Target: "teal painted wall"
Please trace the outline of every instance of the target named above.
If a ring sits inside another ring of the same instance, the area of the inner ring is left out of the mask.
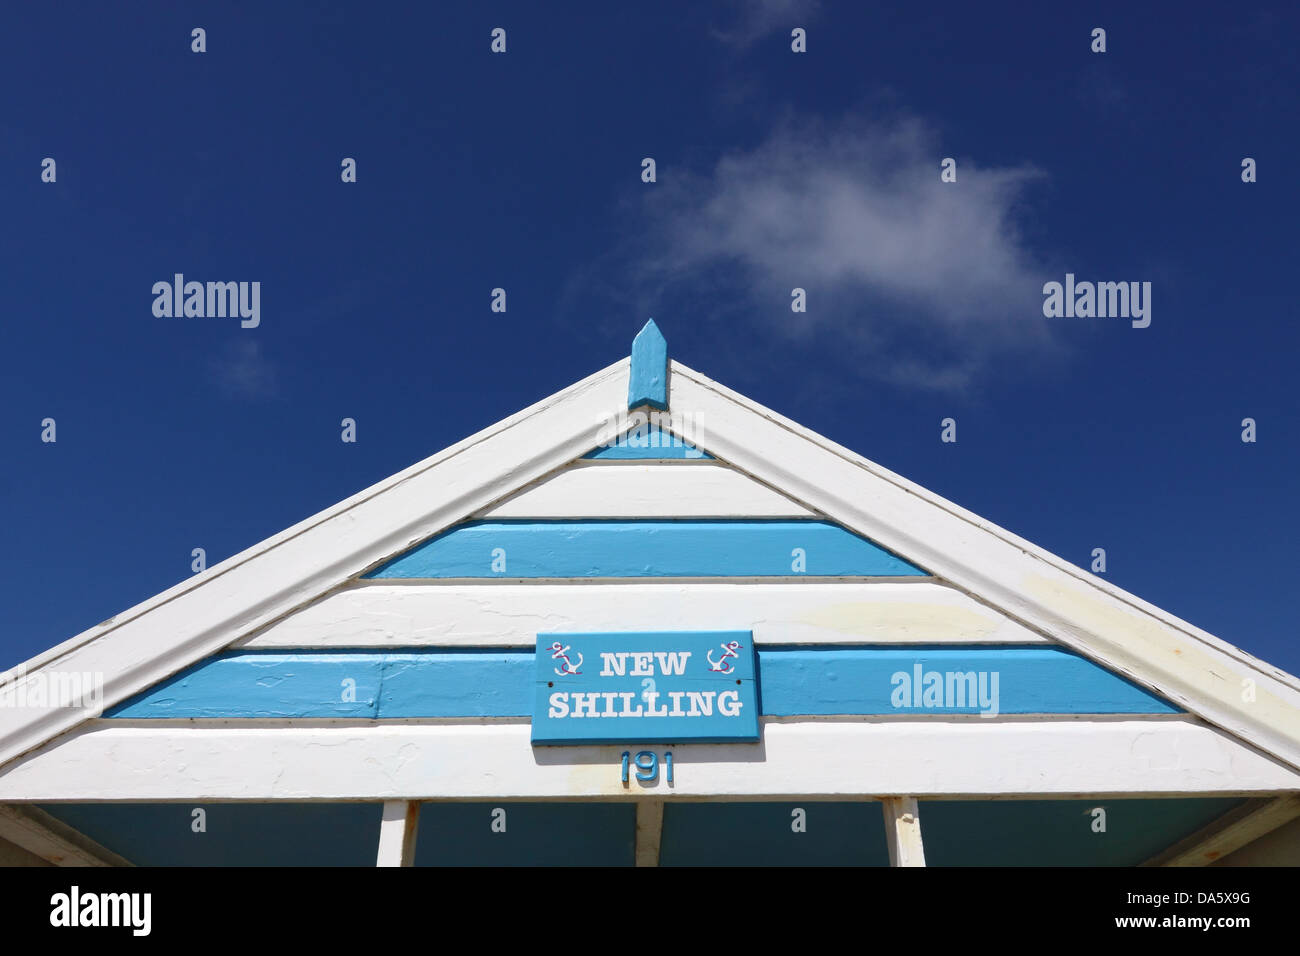
[[[665,804],[660,866],[889,866],[881,803],[866,800],[854,802],[750,803],[671,803]],[[795,831],[796,809],[803,810],[803,832]]]
[[[983,801],[920,801],[919,812],[927,866],[1130,866],[1140,864],[1176,841],[1207,824],[1242,802],[1235,798],[1172,798],[1162,799]],[[1094,831],[1095,808],[1105,809],[1105,832]]]
[[[42,806],[44,810],[139,866],[375,866],[382,810],[380,803],[144,803],[140,804],[63,804]],[[204,810],[206,832],[194,832],[195,809]]]
[[[635,860],[635,807],[629,803],[438,803],[424,803],[420,812],[415,866],[632,866]]]
[[[47,804],[41,808],[135,864],[147,866],[374,866],[382,808],[380,803],[198,804]],[[1167,799],[983,801],[920,801],[919,812],[928,866],[1124,866],[1137,865],[1241,803],[1236,798],[1171,798]],[[886,866],[888,861],[881,804],[871,800],[832,802],[669,802],[665,804],[660,863],[665,866]],[[581,803],[452,802],[422,805],[415,858],[417,866],[627,866],[635,861],[635,806],[629,802]],[[192,831],[196,807],[206,812],[206,833]],[[1105,809],[1105,832],[1094,831],[1094,808]],[[493,830],[497,808],[505,811],[505,832]],[[794,808],[803,808],[803,832],[796,832]]]

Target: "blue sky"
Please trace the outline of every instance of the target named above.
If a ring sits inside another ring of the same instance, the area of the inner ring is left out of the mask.
[[[911,5],[901,13],[861,3],[582,4],[580,15],[549,4],[13,4],[0,17],[0,187],[6,323],[0,375],[4,605],[0,665],[15,664],[187,578],[195,546],[214,564],[626,355],[635,332],[653,315],[677,359],[1082,567],[1104,546],[1110,581],[1294,673],[1300,670],[1294,620],[1297,450],[1295,255],[1297,122],[1297,13],[1292,5]],[[261,282],[260,326],[245,330],[235,318],[156,318],[151,287],[179,272],[194,280]],[[1152,282],[1151,327],[1113,318],[1044,318],[1042,283],[1078,279]],[[941,158],[957,159],[958,182],[939,182]],[[807,54],[790,51],[791,28],[807,29]],[[357,183],[340,182],[342,157],[357,159]],[[489,52],[492,28],[507,30],[507,53]],[[492,288],[507,289],[507,313],[489,311]],[[808,290],[808,312],[790,312],[794,286]],[[957,419],[957,443],[939,442],[944,417]],[[1107,29],[1107,52],[1090,52],[1092,28]],[[340,442],[342,418],[356,419],[358,442]],[[1242,158],[1257,160],[1258,182],[1241,182]],[[1257,420],[1258,442],[1241,442],[1242,418]],[[192,28],[206,29],[207,52],[190,52]],[[657,183],[641,182],[642,158],[656,159]],[[57,443],[40,442],[45,417],[56,419]],[[41,182],[43,158],[56,159],[57,182]]]

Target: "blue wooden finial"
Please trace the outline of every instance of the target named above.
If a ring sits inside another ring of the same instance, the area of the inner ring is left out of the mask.
[[[632,346],[628,402],[629,410],[647,404],[662,411],[668,409],[667,394],[667,342],[652,318],[650,319],[634,339]]]

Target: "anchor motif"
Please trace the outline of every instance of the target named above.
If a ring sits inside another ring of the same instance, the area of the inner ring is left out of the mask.
[[[738,652],[741,646],[739,642],[734,640],[719,645],[723,651],[721,658],[715,662],[712,657],[712,651],[707,652],[706,657],[710,665],[709,671],[725,674],[733,673],[735,669],[728,660],[728,658],[739,658]]]
[[[580,652],[576,652],[578,659],[576,665],[569,660],[568,653],[571,647],[556,641],[551,646],[553,660],[563,660],[563,665],[553,670],[557,675],[562,676],[581,675],[579,668],[582,666],[583,656]]]

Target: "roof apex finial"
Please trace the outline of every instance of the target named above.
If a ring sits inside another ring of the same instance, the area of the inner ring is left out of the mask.
[[[629,381],[628,408],[632,409],[647,404],[662,411],[668,409],[667,394],[667,345],[665,339],[652,317],[634,338],[632,345]]]

